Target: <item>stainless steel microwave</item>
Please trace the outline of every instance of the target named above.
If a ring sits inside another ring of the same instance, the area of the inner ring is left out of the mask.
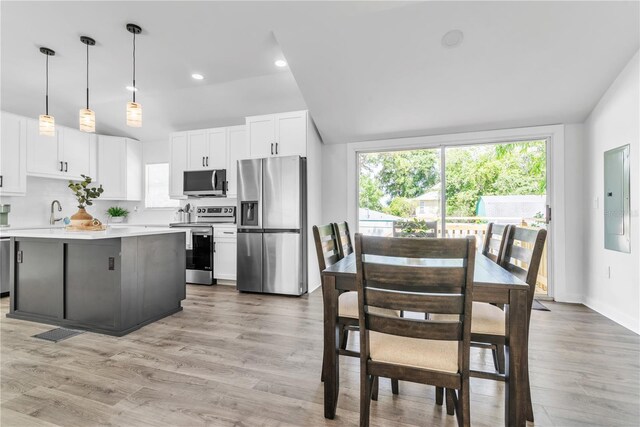
[[[188,171],[184,171],[183,190],[183,194],[188,196],[199,197],[226,197],[228,183],[226,180],[226,169],[218,169],[216,170],[210,170]]]

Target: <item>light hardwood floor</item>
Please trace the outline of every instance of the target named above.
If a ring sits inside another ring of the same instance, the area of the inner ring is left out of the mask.
[[[189,286],[183,311],[120,338],[86,333],[55,344],[30,337],[53,327],[6,318],[8,297],[0,302],[1,426],[90,426],[95,425],[156,426],[346,426],[357,425],[359,406],[358,360],[342,357],[340,394],[336,419],[332,421],[323,418],[323,388],[320,379],[322,344],[322,303],[320,291],[301,298],[236,293],[234,288],[223,286],[207,287]],[[550,426],[637,426],[640,418],[640,337],[583,306],[548,303],[551,312],[533,311],[530,351],[533,401],[537,425]],[[373,426],[455,426],[455,419],[434,404],[434,387],[400,382],[400,396],[392,396],[389,380],[381,380],[379,401],[372,404],[371,418]],[[473,426],[503,426],[503,384],[485,380],[471,379],[471,413]],[[491,366],[491,354],[485,350],[473,349],[473,366]]]

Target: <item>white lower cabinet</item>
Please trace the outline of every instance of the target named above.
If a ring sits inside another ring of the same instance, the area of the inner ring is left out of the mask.
[[[236,280],[237,252],[237,237],[235,228],[227,228],[222,227],[218,228],[214,228],[214,242],[215,246],[214,259],[214,278],[225,280]]]

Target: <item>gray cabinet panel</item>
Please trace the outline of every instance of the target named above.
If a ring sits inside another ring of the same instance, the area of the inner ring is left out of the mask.
[[[120,268],[119,245],[82,243],[67,243],[65,262],[66,260],[65,319],[105,327],[115,327],[119,314],[118,309]],[[109,258],[113,258],[113,270],[109,269]]]
[[[16,253],[21,252],[21,260],[16,260],[15,269],[16,280],[20,285],[11,297],[15,299],[15,310],[20,312],[60,319],[63,317],[63,259],[64,251],[61,242],[29,241],[16,242]]]
[[[142,311],[141,315],[143,319],[159,316],[175,310],[180,307],[180,301],[185,298],[185,273],[186,269],[185,234],[178,235],[162,234],[137,238],[137,259],[138,269],[137,280]],[[178,264],[168,263],[166,259],[176,259]]]

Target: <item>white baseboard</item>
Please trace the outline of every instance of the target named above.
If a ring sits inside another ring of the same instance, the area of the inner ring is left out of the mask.
[[[555,297],[554,295],[554,299],[556,302],[567,303],[582,304],[584,303],[584,299],[582,295],[580,294],[566,293],[568,294],[560,293],[556,293]]]
[[[626,328],[637,334],[640,334],[640,322],[632,317],[624,313],[620,313],[616,308],[588,297],[585,300],[584,305],[590,308]]]

